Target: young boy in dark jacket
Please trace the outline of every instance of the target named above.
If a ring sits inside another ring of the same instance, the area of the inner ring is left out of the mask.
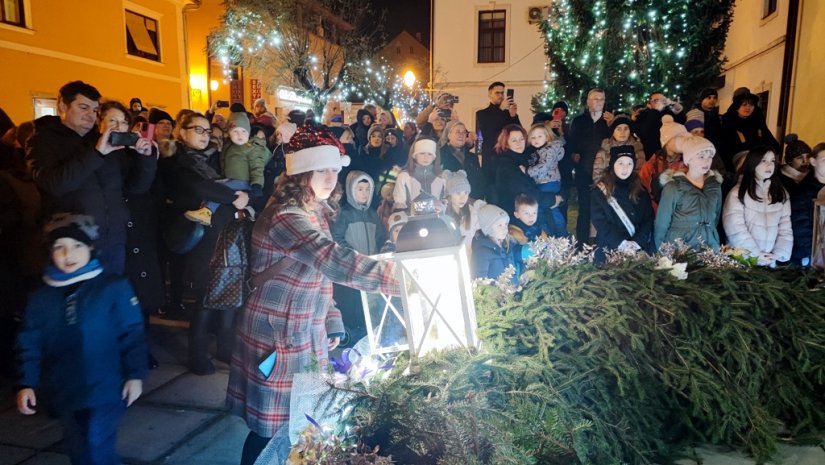
[[[148,369],[141,308],[127,279],[106,274],[95,255],[94,242],[98,236],[97,227],[89,215],[59,214],[44,228],[52,263],[42,276],[46,285],[31,295],[17,343],[20,356],[17,401],[17,408],[23,415],[32,415],[41,406],[61,417],[69,443],[71,464],[119,464],[116,452],[117,427],[126,407],[130,406],[142,393],[142,381]]]
[[[363,171],[353,170],[346,177],[346,202],[341,208],[331,230],[334,239],[339,245],[350,248],[360,253],[367,255],[378,254],[386,238],[386,232],[376,210],[370,208],[375,187],[373,179]]]

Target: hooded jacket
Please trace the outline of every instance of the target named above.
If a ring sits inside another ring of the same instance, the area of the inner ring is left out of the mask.
[[[728,243],[732,246],[746,249],[754,256],[764,253],[774,253],[778,261],[784,262],[790,260],[793,247],[793,233],[791,225],[791,208],[790,201],[787,196],[784,202],[770,203],[769,191],[772,180],[768,179],[763,182],[758,182],[756,188],[756,195],[763,200],[757,201],[746,193],[743,202],[738,197],[741,180],[728,194],[724,205],[723,224]]]
[[[224,147],[220,158],[224,176],[230,179],[236,179],[246,181],[251,185],[257,185],[263,187],[265,180],[264,169],[271,155],[264,142],[256,137],[251,137],[246,144],[240,145],[235,144],[228,140]]]
[[[592,177],[594,184],[599,182],[604,175],[608,167],[610,159],[610,149],[618,146],[629,145],[633,147],[636,155],[634,166],[634,171],[638,174],[647,161],[643,146],[632,134],[627,141],[623,142],[616,141],[612,136],[604,140],[601,147],[597,153],[594,162]]]
[[[341,246],[350,248],[365,255],[371,255],[379,253],[380,249],[386,238],[386,232],[376,211],[370,208],[370,201],[373,197],[375,187],[373,179],[363,171],[353,170],[346,177],[346,202],[342,207],[331,229],[333,239]],[[369,195],[365,204],[358,204],[355,199],[355,191],[357,184],[363,181],[369,182]]]
[[[365,115],[369,115],[372,123],[375,119],[369,111],[363,109],[359,109],[356,116],[356,120],[350,127],[352,130],[355,137],[355,146],[360,148],[368,144],[368,137],[367,133],[369,129],[370,125],[362,125],[362,117]]]
[[[689,247],[699,251],[704,244],[716,250],[721,247],[717,226],[721,214],[722,200],[722,175],[711,169],[705,176],[705,183],[701,189],[692,184],[683,172],[669,170],[660,175],[663,188],[655,221],[654,235],[656,248],[660,248],[663,243],[682,239]]]

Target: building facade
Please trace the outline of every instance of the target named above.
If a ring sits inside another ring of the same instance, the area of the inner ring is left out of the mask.
[[[536,21],[540,19],[542,6],[546,6],[547,1],[535,0],[512,0],[508,2],[473,0],[432,0],[431,86],[435,94],[445,91],[459,96],[460,102],[456,107],[462,121],[474,130],[474,113],[489,105],[487,88],[491,82],[501,81],[514,90],[514,96],[519,108],[519,115],[523,124],[528,125],[533,119],[530,104],[532,96],[543,91],[546,71],[546,57],[544,51],[544,42]]]
[[[378,55],[383,57],[394,66],[397,71],[403,76],[408,71],[412,71],[417,80],[428,80],[429,72],[429,49],[423,45],[420,39],[414,36],[405,30],[400,33],[390,41],[379,51]]]
[[[724,54],[728,61],[723,67],[724,86],[719,89],[721,112],[725,111],[731,103],[734,90],[740,87],[748,87],[751,92],[760,96],[760,104],[765,112],[768,126],[779,139],[783,134],[796,133],[804,140],[812,145],[825,140],[825,133],[822,129],[819,102],[825,101],[825,88],[820,84],[825,77],[825,22],[825,3],[817,0],[737,0]]]
[[[0,78],[0,105],[17,124],[46,114],[56,114],[56,98],[58,89],[68,81],[81,80],[96,86],[105,99],[115,99],[127,104],[132,97],[140,97],[145,107],[164,107],[173,113],[188,105],[187,75],[183,32],[184,12],[190,3],[186,0],[124,0],[108,1],[86,0],[13,0],[3,2],[0,20],[0,62],[6,64]]]

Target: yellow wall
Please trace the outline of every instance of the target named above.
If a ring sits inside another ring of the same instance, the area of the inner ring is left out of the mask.
[[[825,140],[825,127],[822,122],[823,102],[825,102],[825,87],[823,83],[825,79],[825,2],[818,0],[807,0],[801,2],[801,12],[799,26],[799,39],[797,43],[797,58],[795,62],[794,84],[787,132],[796,132],[800,138],[812,146]]]
[[[6,65],[0,75],[0,105],[16,123],[31,119],[34,115],[32,97],[55,97],[60,86],[72,80],[83,80],[97,87],[106,99],[118,99],[126,105],[131,97],[140,97],[145,106],[162,106],[173,114],[187,104],[186,78],[180,78],[184,74],[182,36],[181,9],[186,0],[29,0],[28,27],[24,28],[3,25],[0,29],[0,62]],[[127,55],[124,8],[129,8],[158,20],[160,37],[161,63]]]
[[[186,15],[187,37],[187,43],[189,58],[189,74],[192,110],[205,111],[217,100],[229,100],[230,95],[228,81],[224,83],[224,77],[220,74],[221,66],[213,64],[212,71],[208,70],[208,61],[206,52],[207,44],[207,37],[211,30],[217,27],[223,11],[221,0],[203,0],[199,8],[189,11]],[[212,91],[210,87],[210,80],[217,80],[218,86],[217,91]]]

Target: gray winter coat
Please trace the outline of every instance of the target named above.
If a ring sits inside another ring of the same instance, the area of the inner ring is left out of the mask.
[[[375,188],[373,179],[363,171],[353,170],[346,177],[346,197],[347,203],[343,205],[331,229],[332,237],[339,245],[349,248],[366,255],[371,255],[379,253],[381,247],[386,239],[386,232],[376,210],[370,209],[370,201],[373,197]],[[355,188],[360,181],[367,181],[369,185],[369,194],[366,204],[358,204],[355,199]]]

